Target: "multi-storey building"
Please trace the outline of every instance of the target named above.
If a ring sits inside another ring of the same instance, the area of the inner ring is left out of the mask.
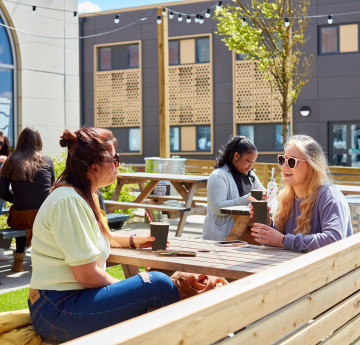
[[[273,162],[276,154],[282,152],[282,133],[281,110],[272,93],[268,84],[257,70],[255,62],[246,60],[228,49],[217,34],[217,22],[212,18],[204,18],[203,24],[195,23],[193,15],[211,9],[212,15],[217,1],[181,1],[165,4],[94,13],[80,16],[80,32],[82,36],[91,36],[80,41],[82,124],[111,128],[119,142],[119,151],[124,162],[142,163],[145,157],[159,156],[159,112],[157,7],[162,6],[174,12],[168,23],[169,65],[169,100],[170,144],[171,154],[191,158],[214,159],[217,151],[234,134],[246,135],[255,142],[260,154],[258,161]],[[335,2],[330,0],[313,0],[309,9],[310,20],[306,34],[309,39],[304,49],[310,54],[314,54],[313,72],[310,81],[303,89],[290,114],[289,129],[294,133],[306,133],[317,139],[328,153],[330,164],[359,166],[360,124],[360,75],[359,26],[360,18],[358,1]],[[333,14],[333,24],[327,22],[329,12]],[[232,2],[223,0],[224,5]]]

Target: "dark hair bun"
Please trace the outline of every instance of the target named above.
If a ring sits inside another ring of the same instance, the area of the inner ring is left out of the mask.
[[[60,138],[60,146],[62,147],[66,147],[69,149],[73,148],[77,141],[77,138],[74,132],[72,132],[67,129],[63,132],[63,134]]]

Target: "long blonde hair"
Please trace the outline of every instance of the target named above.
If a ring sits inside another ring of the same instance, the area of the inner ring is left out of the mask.
[[[300,216],[297,217],[297,226],[293,233],[294,234],[300,233],[305,234],[311,234],[311,223],[313,207],[317,199],[320,188],[324,184],[331,184],[332,180],[330,174],[326,157],[320,145],[311,137],[307,135],[295,135],[290,137],[285,145],[285,151],[288,147],[292,146],[296,147],[303,156],[309,166],[308,172],[304,183],[303,198],[300,204]],[[285,225],[291,213],[293,207],[295,196],[295,192],[292,186],[286,185],[280,192],[278,196],[278,207],[274,217],[274,221],[279,231],[284,232]]]

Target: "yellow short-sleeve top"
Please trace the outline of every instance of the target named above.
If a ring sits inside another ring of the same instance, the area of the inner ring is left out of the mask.
[[[57,187],[47,198],[44,202],[39,211],[34,222],[33,228],[32,249],[32,275],[30,287],[36,289],[57,290],[61,290],[84,289],[73,276],[70,266],[75,266],[87,264],[95,261],[100,268],[105,269],[110,248],[109,243],[105,236],[101,233],[93,211],[83,198],[71,187]]]

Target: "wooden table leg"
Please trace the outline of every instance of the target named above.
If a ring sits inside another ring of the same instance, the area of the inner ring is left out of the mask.
[[[131,265],[121,264],[125,277],[125,278],[129,278],[136,275],[140,272],[138,266]]]
[[[191,208],[192,202],[196,192],[197,187],[196,183],[192,184],[187,194],[184,207]],[[184,211],[180,217],[180,218],[176,232],[176,237],[180,237],[182,234],[184,226],[185,226],[186,220],[188,213],[187,211]]]
[[[247,229],[250,224],[251,220],[250,216],[244,215],[232,215],[232,216],[234,220],[234,224],[226,240],[238,240],[243,236]]]
[[[116,186],[113,194],[111,200],[113,200],[118,201],[122,187],[122,186],[127,183],[125,183],[121,182],[123,181],[119,179],[117,180],[117,184]]]
[[[141,193],[136,199],[135,202],[139,202],[139,203],[143,202],[159,183],[161,181],[151,181],[146,187],[144,182],[140,183],[139,182],[139,186]],[[145,209],[148,213],[152,222],[156,221],[153,211],[149,209]]]

